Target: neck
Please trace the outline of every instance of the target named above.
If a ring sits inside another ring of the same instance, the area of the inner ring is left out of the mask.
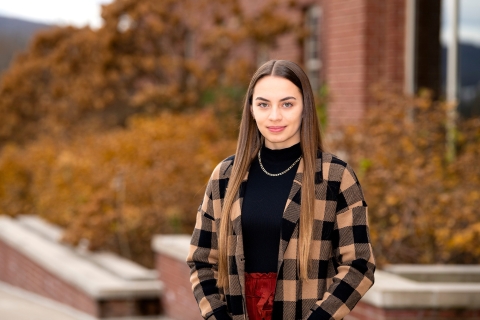
[[[279,149],[271,149],[267,146],[263,146],[261,152],[261,157],[262,161],[271,162],[291,162],[296,160],[302,155],[302,151],[300,143],[297,143],[287,148]]]
[[[300,138],[299,136],[295,139],[293,139],[293,142],[290,138],[288,141],[278,142],[280,143],[274,143],[265,139],[265,146],[270,149],[273,150],[285,149],[290,147],[296,144],[300,143]]]

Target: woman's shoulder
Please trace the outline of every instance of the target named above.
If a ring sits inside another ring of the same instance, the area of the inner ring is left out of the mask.
[[[212,173],[212,178],[219,179],[225,178],[229,178],[231,173],[231,169],[232,169],[235,157],[235,155],[232,155],[228,157],[219,162],[214,169]]]
[[[354,171],[351,165],[345,160],[344,160],[346,156],[342,157],[332,153],[323,151],[319,151],[317,155],[317,159],[321,160],[322,166],[322,171],[326,171],[324,174],[324,178],[327,178],[329,180],[334,180],[338,181],[342,180],[342,177],[346,175],[351,176],[354,180],[358,180]]]
[[[334,164],[345,168],[349,166],[347,162],[340,157],[335,154],[325,151],[323,151],[319,150],[317,154],[317,159],[322,161],[325,164]]]

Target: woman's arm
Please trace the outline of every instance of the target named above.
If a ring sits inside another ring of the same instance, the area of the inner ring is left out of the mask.
[[[220,210],[218,203],[214,203],[220,194],[219,189],[220,185],[219,178],[221,163],[214,170],[208,183],[202,203],[197,212],[196,223],[191,240],[190,249],[187,259],[187,263],[191,270],[190,280],[192,284],[192,289],[203,317],[210,320],[232,320],[228,314],[224,295],[222,293],[216,285],[218,277],[218,259],[217,228],[215,221],[214,209]]]
[[[338,267],[332,283],[323,297],[316,304],[308,320],[320,320],[343,319],[353,308],[361,298],[374,283],[375,262],[369,235],[367,206],[358,180],[352,168],[348,164],[343,173],[337,200],[336,218],[332,242],[335,263]]]

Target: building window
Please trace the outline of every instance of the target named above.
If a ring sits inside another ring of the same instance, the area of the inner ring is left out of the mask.
[[[457,90],[458,110],[459,114],[465,117],[476,117],[480,116],[480,1],[476,0],[460,0],[457,15],[458,25],[458,58],[457,69],[458,75]],[[453,26],[451,16],[454,9],[453,1],[449,0],[442,0],[442,19],[441,32],[442,54],[442,91],[446,96],[447,86],[446,73],[447,75],[448,45],[451,40],[451,33]]]
[[[432,90],[434,98],[437,99],[441,91],[441,67],[441,51],[440,36],[441,14],[441,2],[436,0],[411,0],[407,2],[407,32],[406,37],[408,41],[406,48],[406,58],[405,60],[407,64],[406,79],[409,82],[406,90],[408,94],[418,93],[418,91],[427,88]]]
[[[306,10],[305,19],[305,26],[308,33],[304,43],[304,58],[306,71],[314,91],[318,91],[320,86],[320,71],[322,66],[320,56],[320,24],[322,12],[320,6],[311,6]]]

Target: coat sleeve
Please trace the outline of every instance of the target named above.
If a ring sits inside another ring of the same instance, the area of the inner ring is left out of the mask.
[[[350,166],[346,165],[340,184],[336,210],[336,218],[332,241],[334,260],[337,270],[332,283],[323,297],[316,304],[307,320],[339,320],[345,317],[374,283],[375,261],[369,235],[367,205],[365,201],[361,187],[353,170]]]
[[[227,305],[222,291],[217,287],[218,271],[218,259],[217,226],[214,218],[220,216],[218,211],[215,215],[215,211],[221,210],[221,196],[220,189],[224,186],[220,177],[221,163],[214,170],[210,179],[207,185],[205,194],[202,203],[197,211],[196,222],[190,244],[189,253],[186,261],[190,269],[190,279],[192,286],[193,293],[199,306],[202,317],[211,320],[222,320],[231,319],[227,311]]]

